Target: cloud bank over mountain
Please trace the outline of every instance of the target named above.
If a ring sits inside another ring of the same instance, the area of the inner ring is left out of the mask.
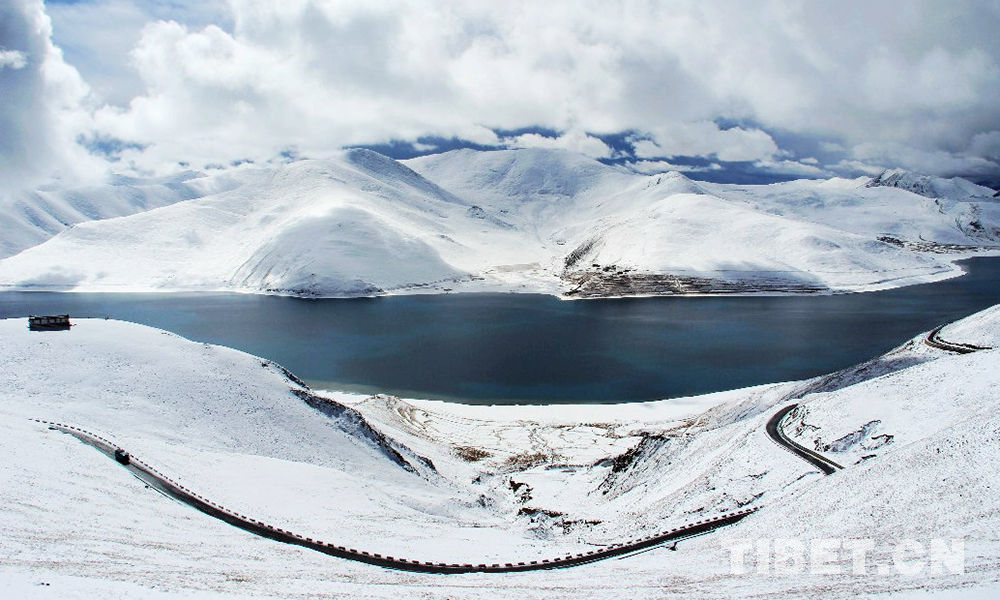
[[[100,171],[102,162],[76,143],[77,134],[91,127],[89,113],[85,106],[90,90],[75,69],[63,62],[61,51],[51,43],[51,23],[40,2],[16,2],[0,4],[0,180],[5,190],[32,184],[53,174],[71,180],[83,178],[95,167]]]
[[[248,160],[261,162],[282,155],[322,157],[341,147],[408,141],[427,151],[435,149],[420,139],[458,139],[485,146],[569,148],[597,158],[627,157],[657,161],[696,156],[707,164],[737,162],[765,172],[810,176],[873,172],[885,167],[902,167],[932,174],[1000,179],[1000,6],[990,1],[793,3],[737,4],[714,2],[575,2],[435,3],[298,0],[276,3],[257,0],[159,5],[100,0],[67,3],[12,0],[0,41],[0,71],[6,96],[20,100],[3,106],[4,164],[17,155],[33,173],[75,162],[81,145],[119,170],[164,173],[184,164],[199,168]],[[59,80],[60,95],[37,91]]]

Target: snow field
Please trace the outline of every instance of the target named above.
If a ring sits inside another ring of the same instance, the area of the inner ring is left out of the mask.
[[[323,416],[290,392],[295,385],[265,361],[233,350],[194,343],[154,329],[115,321],[83,320],[69,332],[28,332],[22,320],[0,321],[4,469],[0,471],[1,589],[41,597],[131,596],[157,598],[165,592],[200,597],[304,597],[320,594],[360,597],[481,597],[485,590],[498,597],[663,597],[666,593],[706,598],[834,596],[907,597],[917,589],[943,594],[970,586],[976,594],[996,589],[1000,551],[996,470],[990,467],[1000,451],[1000,422],[995,416],[1000,350],[956,356],[912,340],[880,360],[824,378],[738,390],[705,397],[635,406],[477,407],[331,393],[396,442],[406,458],[430,457],[437,469],[404,470],[347,421]],[[162,473],[218,504],[296,533],[374,552],[427,560],[473,562],[485,555],[531,561],[638,538],[746,505],[760,512],[716,533],[621,559],[550,572],[497,575],[435,576],[396,572],[342,560],[252,536],[154,493],[106,457],[67,435],[50,431],[32,417],[80,426],[113,440]],[[890,564],[892,546],[902,539],[963,538],[966,572],[907,575],[852,574],[843,556],[839,575],[732,572],[729,549],[739,541],[790,537],[809,541],[815,537],[873,539],[872,563]],[[765,437],[763,425],[778,407],[798,400],[802,415],[790,414],[786,433],[847,467],[828,478]],[[960,333],[976,331],[980,341],[999,335],[994,308],[943,329],[945,340],[970,344]],[[491,454],[477,461],[455,453],[470,446]],[[853,444],[850,434],[877,419]]]

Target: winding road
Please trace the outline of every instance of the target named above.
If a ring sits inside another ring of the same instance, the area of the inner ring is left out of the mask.
[[[517,562],[493,563],[446,563],[414,560],[355,549],[301,535],[255,519],[220,505],[173,480],[111,441],[99,435],[71,425],[35,419],[51,429],[72,435],[83,442],[94,447],[123,466],[152,489],[234,526],[254,534],[281,542],[300,546],[329,555],[383,567],[412,572],[446,574],[519,572],[572,567],[644,551],[659,545],[702,534],[736,522],[757,511],[753,508],[726,513],[640,538],[581,553],[564,555],[546,559]],[[784,434],[781,425],[784,418],[799,405],[790,403],[773,415],[766,424],[766,433],[777,443],[829,475],[843,467],[821,455],[794,442]]]
[[[784,407],[772,416],[766,426],[766,431],[773,441],[815,466],[828,475],[844,467],[816,452],[798,444],[786,436],[783,431],[781,425],[785,417],[797,407],[797,402]],[[939,349],[960,354],[966,354],[981,350],[989,350],[985,347],[948,341],[941,338],[940,333],[944,326],[942,325],[930,331],[924,339],[926,345]]]
[[[308,537],[259,521],[215,503],[166,476],[145,462],[130,455],[120,446],[101,436],[74,426],[35,419],[51,429],[69,434],[94,447],[126,468],[136,477],[157,491],[238,528],[274,540],[307,548],[333,556],[383,567],[406,571],[443,574],[519,572],[571,567],[621,556],[649,549],[655,546],[705,533],[736,522],[755,512],[756,508],[726,513],[640,538],[581,553],[565,555],[552,558],[520,562],[465,564],[420,561],[368,552]]]
[[[404,571],[445,574],[520,572],[571,567],[639,552],[666,543],[702,534],[739,521],[758,510],[754,508],[726,513],[640,538],[581,553],[558,556],[553,558],[519,562],[493,563],[449,563],[421,561],[379,554],[338,545],[304,536],[252,518],[215,503],[166,476],[106,438],[74,426],[35,419],[51,429],[69,434],[94,447],[123,466],[152,489],[245,531],[284,543],[296,545],[341,558]],[[775,442],[828,475],[844,468],[830,459],[791,440],[782,429],[783,420],[800,405],[793,403],[779,409],[766,423],[765,432]],[[988,348],[942,340],[939,335],[942,326],[931,331],[924,340],[928,346],[956,353],[964,354]]]
[[[798,444],[786,436],[782,428],[782,420],[798,406],[797,402],[784,407],[772,416],[766,424],[766,432],[771,439],[794,454],[818,468],[828,476],[843,467],[816,452]]]
[[[990,348],[967,344],[952,342],[940,338],[940,331],[945,326],[939,326],[931,331],[926,337],[924,341],[928,346],[956,353],[963,354],[971,353],[980,350],[986,350]]]

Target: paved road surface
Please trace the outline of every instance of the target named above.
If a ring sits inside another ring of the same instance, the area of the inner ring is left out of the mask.
[[[481,572],[497,573],[538,570],[570,567],[621,556],[652,548],[662,544],[709,532],[720,527],[739,521],[758,509],[748,509],[727,513],[641,538],[607,546],[586,552],[543,559],[512,563],[441,563],[413,560],[374,553],[346,547],[300,535],[251,518],[215,503],[169,478],[136,457],[128,455],[128,464],[123,465],[134,475],[153,489],[243,530],[281,542],[301,546],[333,556],[389,568],[414,572],[451,574]],[[118,445],[96,434],[68,425],[37,420],[55,430],[70,434],[112,458],[116,457],[116,451],[125,452]]]
[[[925,343],[929,346],[940,349],[961,354],[965,354],[981,350],[985,350],[989,348],[968,344],[964,344],[947,341],[941,338],[939,334],[943,326],[939,326],[931,331],[925,339]]]
[[[818,468],[828,475],[843,467],[820,454],[796,443],[785,435],[781,426],[783,419],[799,404],[791,404],[784,407],[772,416],[766,426],[766,432],[777,443]],[[929,346],[947,351],[963,354],[988,349],[978,346],[947,341],[941,338],[939,334],[943,326],[939,326],[931,331],[926,337],[924,341]]]
[[[784,434],[781,425],[783,419],[799,405],[794,403],[783,408],[773,415],[766,425],[766,433],[777,443],[818,468],[828,476],[843,467],[818,453],[802,446],[793,441]]]
[[[241,529],[271,539],[312,549],[330,555],[384,567],[408,571],[431,573],[514,572],[571,567],[643,551],[665,543],[705,533],[736,522],[755,512],[756,508],[727,513],[641,538],[585,552],[546,559],[512,563],[467,564],[427,562],[383,555],[337,545],[297,534],[251,518],[214,503],[164,475],[138,458],[130,456],[125,466],[138,478],[155,490]],[[785,417],[799,405],[794,403],[781,408],[766,424],[766,432],[775,442],[829,475],[844,467],[820,454],[796,443],[784,434],[781,425]],[[125,450],[105,438],[73,426],[37,420],[55,430],[70,434],[112,458]],[[963,354],[986,348],[945,341],[939,337],[941,326],[930,332],[924,341],[928,346]]]

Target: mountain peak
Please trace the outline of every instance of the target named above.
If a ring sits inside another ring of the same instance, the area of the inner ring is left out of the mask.
[[[973,183],[960,177],[946,178],[919,174],[901,169],[887,169],[867,182],[864,186],[868,188],[883,187],[892,187],[906,190],[919,195],[932,198],[945,198],[957,200],[967,199],[971,197],[989,197],[994,195],[993,190]]]
[[[669,171],[659,174],[649,175],[647,181],[647,187],[659,186],[663,186],[665,193],[672,194],[686,193],[707,195],[709,192],[697,182],[678,171]]]
[[[407,160],[406,164],[429,179],[456,193],[473,192],[480,196],[485,192],[496,197],[518,198],[525,200],[543,198],[571,197],[610,181],[629,180],[629,176],[615,168],[583,155],[562,149],[535,148],[477,151],[464,149]]]
[[[356,168],[383,183],[396,181],[422,191],[448,202],[465,204],[452,194],[442,189],[436,184],[426,179],[408,166],[392,158],[369,149],[356,148],[348,150],[345,156],[347,161]]]

